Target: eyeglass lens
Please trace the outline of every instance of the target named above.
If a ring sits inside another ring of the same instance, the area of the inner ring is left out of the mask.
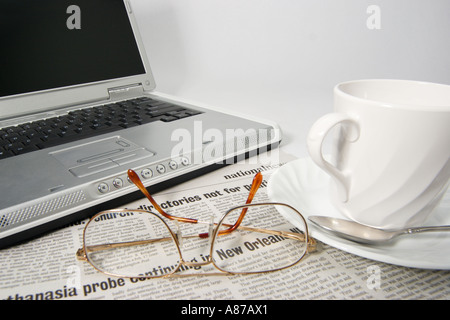
[[[129,211],[121,213],[114,212],[102,213],[92,220],[85,229],[85,244],[86,256],[93,266],[103,272],[114,275],[126,277],[135,277],[139,276],[158,277],[173,272],[179,264],[180,256],[177,245],[170,231],[163,221],[158,216],[144,212]]]
[[[212,249],[212,257],[217,267],[224,271],[235,273],[247,273],[271,271],[288,267],[299,261],[306,252],[306,243],[304,235],[305,225],[298,213],[290,208],[280,205],[258,205],[247,207],[247,211],[240,227],[231,233],[216,237]],[[226,215],[220,228],[226,228],[226,225],[235,223],[243,209],[234,209]],[[280,212],[289,215],[290,221],[295,220],[295,225],[289,222]]]

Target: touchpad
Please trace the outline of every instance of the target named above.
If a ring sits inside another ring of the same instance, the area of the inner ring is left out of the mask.
[[[155,154],[119,136],[109,138],[58,151],[51,154],[59,161],[74,175],[78,177],[83,177],[136,161],[154,156]]]

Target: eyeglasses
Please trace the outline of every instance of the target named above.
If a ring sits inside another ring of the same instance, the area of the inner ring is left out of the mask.
[[[130,179],[150,201],[154,209],[162,215],[140,209],[119,209],[100,212],[92,217],[87,223],[83,232],[83,247],[77,251],[77,259],[89,262],[98,271],[111,276],[130,278],[152,278],[200,275],[221,275],[250,274],[272,272],[288,268],[298,264],[307,254],[316,250],[316,241],[309,236],[306,220],[295,208],[283,203],[251,203],[262,182],[262,174],[259,173],[254,177],[246,203],[229,209],[216,224],[212,218],[203,220],[173,216],[164,211],[148,192],[134,171],[129,170],[128,175]],[[214,265],[213,271],[198,273],[196,269],[207,268]],[[206,224],[209,232],[203,232]],[[186,230],[191,231],[186,236]]]

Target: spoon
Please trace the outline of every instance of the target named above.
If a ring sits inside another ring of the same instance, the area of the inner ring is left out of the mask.
[[[344,238],[357,242],[367,244],[379,244],[391,240],[399,235],[420,233],[425,232],[431,232],[450,231],[450,225],[444,226],[436,226],[424,227],[410,228],[395,230],[387,230],[379,229],[363,225],[356,222],[331,217],[317,216],[310,216],[308,219],[316,225],[329,232]]]

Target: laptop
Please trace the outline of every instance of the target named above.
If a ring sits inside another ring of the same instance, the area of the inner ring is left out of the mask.
[[[195,105],[157,92],[155,83],[137,27],[132,8],[128,0],[0,0],[0,39],[1,43],[0,104],[0,247],[6,247],[81,220],[104,209],[111,209],[142,197],[135,186],[127,180],[127,170],[132,169],[138,173],[145,186],[153,193],[235,161],[273,148],[282,140],[277,125],[269,121],[254,120],[214,108]]]

